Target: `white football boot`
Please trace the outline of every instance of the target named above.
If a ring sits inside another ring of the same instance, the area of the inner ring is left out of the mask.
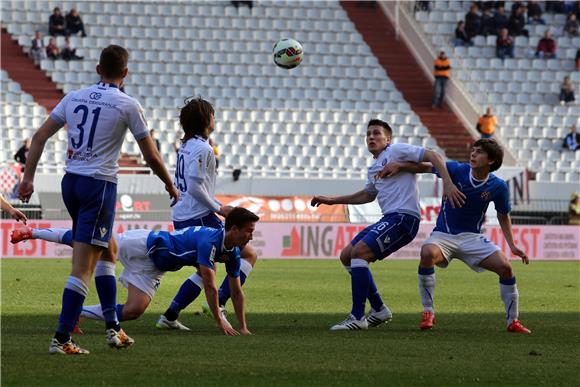
[[[375,311],[372,307],[366,317],[369,327],[376,327],[382,324],[382,323],[386,323],[392,320],[392,313],[389,308],[383,305],[383,307],[379,311]]]
[[[343,321],[335,325],[330,328],[331,331],[350,330],[368,330],[368,324],[366,318],[363,316],[359,321],[356,317],[349,313],[349,316]]]
[[[160,329],[175,330],[179,330],[190,331],[190,329],[181,323],[177,320],[173,321],[168,320],[164,315],[161,315],[159,319],[156,324],[156,328]]]

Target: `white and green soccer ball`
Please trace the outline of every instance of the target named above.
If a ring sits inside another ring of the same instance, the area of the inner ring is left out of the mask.
[[[288,38],[279,40],[274,46],[273,51],[273,59],[275,64],[280,67],[287,69],[291,69],[296,67],[302,62],[303,56],[303,49],[301,43],[293,39]]]

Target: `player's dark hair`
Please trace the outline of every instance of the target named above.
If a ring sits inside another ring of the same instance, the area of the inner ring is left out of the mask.
[[[392,129],[387,122],[383,121],[379,119],[371,119],[368,123],[367,128],[371,126],[381,126],[384,130],[385,132],[388,136],[392,136]]]
[[[480,147],[487,155],[489,159],[494,161],[490,167],[490,172],[498,170],[501,166],[503,162],[504,151],[499,143],[495,139],[489,138],[477,140],[473,145],[473,147]]]
[[[242,207],[235,207],[227,216],[225,222],[225,230],[227,231],[231,229],[231,228],[235,226],[239,228],[243,228],[247,223],[257,222],[260,218],[252,212]]]
[[[187,98],[184,102],[185,103],[180,112],[180,123],[185,133],[184,138],[181,140],[184,142],[195,136],[203,136],[206,128],[210,125],[211,117],[214,113],[214,109],[211,103],[205,100],[200,96],[196,97]]]
[[[110,79],[117,79],[123,77],[123,72],[127,67],[129,55],[128,51],[123,47],[116,45],[110,45],[103,49],[100,55],[99,64],[102,77]]]

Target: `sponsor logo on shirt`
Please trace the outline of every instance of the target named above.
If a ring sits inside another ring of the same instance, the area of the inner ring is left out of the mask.
[[[96,100],[98,100],[102,97],[102,93],[95,92],[91,92],[93,93],[90,93],[89,98]]]

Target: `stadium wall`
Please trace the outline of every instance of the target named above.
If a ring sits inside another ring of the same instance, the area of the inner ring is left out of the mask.
[[[356,234],[367,226],[366,224],[336,223],[258,223],[251,243],[257,250],[260,257],[272,259],[337,259],[342,248],[347,245]],[[568,260],[580,260],[580,226],[513,226],[514,242],[527,253],[531,260],[547,260],[551,261]],[[10,232],[19,225],[14,220],[1,223],[1,235],[2,257],[27,258],[70,258],[73,251],[70,247],[38,240],[33,240],[14,245],[9,242]],[[415,240],[393,255],[388,259],[418,259],[422,242],[428,237],[435,225],[423,223]],[[120,221],[115,224],[117,233],[132,229],[173,230],[172,223],[165,221]],[[499,226],[488,226],[484,234],[489,240],[497,245],[510,257],[510,252]],[[41,221],[29,223],[33,227],[50,227],[71,228],[71,221]],[[520,259],[512,255],[511,259]]]

